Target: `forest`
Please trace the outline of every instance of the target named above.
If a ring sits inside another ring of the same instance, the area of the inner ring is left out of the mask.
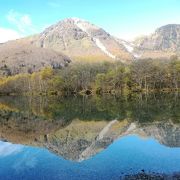
[[[64,68],[60,69],[54,69],[50,67],[47,67],[38,72],[35,72],[31,74],[18,74],[13,76],[1,77],[0,80],[0,94],[3,95],[23,94],[32,95],[60,95],[83,94],[106,94],[104,93],[113,94],[119,93],[123,94],[139,92],[169,91],[178,91],[180,87],[180,61],[178,58],[174,58],[170,60],[157,60],[148,59],[135,61],[130,64],[123,64],[120,62],[98,62],[94,63],[80,62],[73,62],[68,66]]]

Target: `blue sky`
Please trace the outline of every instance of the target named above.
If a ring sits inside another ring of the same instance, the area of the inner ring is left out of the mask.
[[[40,32],[46,27],[61,20],[65,18],[74,17],[78,17],[89,21],[103,28],[110,33],[121,38],[128,39],[130,40],[137,36],[144,35],[148,34],[152,32],[157,28],[163,25],[173,23],[180,24],[180,0],[0,0],[0,42],[10,39],[21,37],[32,34]]]

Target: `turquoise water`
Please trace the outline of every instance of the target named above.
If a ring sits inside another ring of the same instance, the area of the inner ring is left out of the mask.
[[[180,98],[178,94],[153,94],[149,95],[137,95],[114,97],[110,96],[98,97],[72,97],[66,98],[58,97],[0,97],[0,180],[115,180],[124,179],[127,175],[134,176],[142,173],[150,175],[154,174],[167,175],[178,174],[180,179]]]
[[[107,149],[87,160],[80,162],[74,162],[66,160],[51,153],[47,150],[39,148],[35,148],[27,146],[16,145],[8,144],[8,146],[6,142],[0,142],[0,179],[7,180],[11,179],[18,180],[32,180],[36,179],[41,180],[45,179],[58,180],[64,179],[73,180],[90,180],[102,179],[106,180],[113,179],[119,179],[125,174],[132,174],[140,172],[143,170],[146,172],[167,173],[171,174],[172,173],[180,171],[180,148],[170,148],[159,144],[156,140],[152,139],[143,139],[137,136],[132,135],[125,137],[121,138],[110,145]]]

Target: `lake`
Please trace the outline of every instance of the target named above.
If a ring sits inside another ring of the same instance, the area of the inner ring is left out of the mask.
[[[140,94],[125,96],[100,96],[88,97],[84,96],[76,97],[28,97],[24,96],[0,97],[0,179],[5,180],[44,180],[48,179],[53,180],[109,180],[132,179],[180,179],[180,95],[171,93],[161,94]]]

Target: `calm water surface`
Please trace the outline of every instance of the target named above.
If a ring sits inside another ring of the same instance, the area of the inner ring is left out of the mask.
[[[5,180],[42,180],[46,179],[55,180],[83,180],[110,179],[114,180],[119,179],[141,179],[141,175],[143,176],[148,175],[156,179],[160,177],[179,179],[180,169],[180,98],[179,94],[154,94],[152,95],[138,95],[122,97],[114,97],[110,96],[100,97],[81,97],[61,98],[53,97],[49,98],[41,97],[0,97],[0,179]]]

